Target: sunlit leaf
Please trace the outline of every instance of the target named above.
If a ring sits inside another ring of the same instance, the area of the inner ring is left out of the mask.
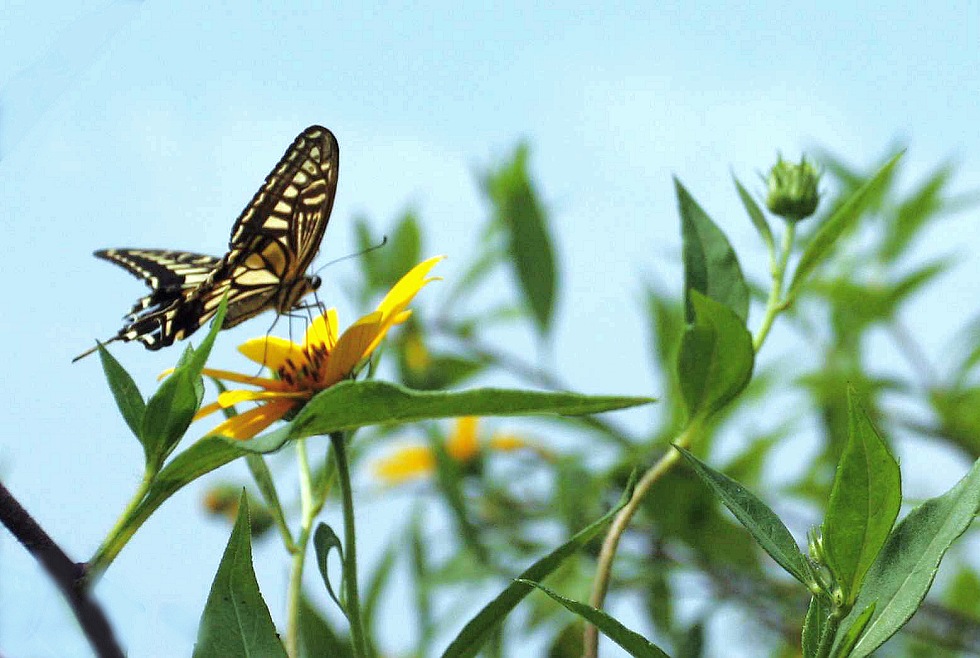
[[[102,344],[98,344],[98,350],[105,375],[118,408],[128,426],[135,436],[142,442],[142,425],[146,406],[139,389],[130,375]]]

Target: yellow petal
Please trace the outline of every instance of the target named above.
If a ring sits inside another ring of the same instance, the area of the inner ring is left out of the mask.
[[[477,436],[478,417],[466,416],[457,419],[453,432],[447,440],[447,453],[457,461],[465,462],[474,457],[479,451]]]
[[[269,378],[258,377],[229,371],[206,368],[201,371],[205,375],[213,377],[221,380],[258,386],[267,390],[278,390],[280,391],[289,390],[288,385],[282,381]]]
[[[376,309],[388,313],[399,305],[403,309],[411,301],[421,288],[429,282],[437,279],[425,279],[425,277],[438,262],[446,257],[438,256],[426,260],[414,267],[395,284]]]
[[[228,419],[213,429],[208,435],[219,435],[234,439],[244,440],[252,438],[259,433],[281,418],[296,404],[294,400],[278,399],[269,402],[261,406]]]
[[[307,329],[305,337],[305,344],[308,348],[313,345],[321,345],[325,346],[328,352],[332,350],[337,341],[339,333],[339,326],[337,312],[335,308],[329,308],[321,315],[314,318]]]
[[[240,345],[237,349],[245,356],[255,362],[266,366],[275,372],[289,360],[298,364],[303,358],[303,347],[288,340],[273,336],[266,336],[261,338],[251,339]]]
[[[492,436],[487,445],[493,450],[506,452],[515,451],[527,448],[533,448],[532,444],[514,434],[499,433]]]
[[[430,449],[423,446],[408,446],[393,451],[390,455],[375,462],[373,468],[375,476],[387,483],[393,485],[402,483],[409,480],[429,475],[435,471],[435,459]]]
[[[218,402],[213,402],[200,408],[193,417],[193,421],[196,421],[209,415],[217,411],[222,409],[222,405]]]
[[[308,397],[308,393],[296,392],[263,391],[239,390],[223,391],[218,397],[218,404],[223,408],[227,408],[243,402],[287,399],[292,400],[303,399]]]
[[[379,312],[374,312],[363,317],[345,331],[338,340],[336,345],[327,362],[326,367],[319,383],[324,387],[333,385],[348,375],[365,355],[367,347],[373,343],[379,332],[383,315]]]
[[[392,318],[388,317],[383,320],[378,334],[365,350],[363,355],[366,357],[371,355],[386,335],[389,329],[394,325],[403,323],[411,316],[412,312],[408,310],[400,313]]]

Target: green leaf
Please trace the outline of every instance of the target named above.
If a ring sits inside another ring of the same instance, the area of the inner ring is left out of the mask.
[[[246,457],[246,462],[251,473],[275,522],[288,546],[295,547],[292,536],[285,518],[272,475],[263,457],[257,454],[249,453]]]
[[[128,426],[135,436],[142,442],[142,425],[146,406],[139,389],[130,375],[108,351],[99,343],[98,349],[104,373],[118,408]]]
[[[426,554],[427,548],[423,533],[423,527],[424,519],[418,507],[413,514],[410,529],[411,555],[411,569],[414,592],[415,610],[418,617],[419,640],[416,654],[422,656],[429,655],[431,644],[436,628],[432,610],[432,588],[430,584],[430,573],[429,562]]]
[[[822,597],[812,596],[804,622],[802,633],[802,640],[801,645],[803,658],[818,658],[818,649],[822,637],[827,630],[827,622],[830,609]]]
[[[839,646],[834,650],[833,655],[837,658],[845,658],[851,654],[857,642],[870,621],[876,607],[876,604],[872,601],[860,614],[855,617],[854,622],[841,637]]]
[[[343,563],[344,557],[342,542],[331,527],[322,522],[317,525],[313,539],[318,568],[329,595],[346,617],[346,609],[336,594],[330,582],[328,566],[328,558],[331,550],[336,549]]]
[[[528,148],[527,144],[519,144],[511,161],[488,173],[485,178],[485,187],[494,207],[495,219],[507,228],[509,239],[509,251],[522,292],[536,320],[539,332],[546,335],[550,330],[554,310],[557,281],[557,275],[554,252],[547,225],[547,215],[527,172]]]
[[[305,596],[300,596],[299,623],[300,649],[300,658],[353,658],[353,652],[348,639],[340,637],[327,621],[313,606]]]
[[[175,370],[161,385],[157,391],[147,402],[140,434],[146,455],[148,467],[153,471],[157,471],[185,433],[202,401],[204,391],[201,373],[224,318],[227,302],[226,297],[220,304],[208,334],[197,351],[188,347]]]
[[[389,584],[399,555],[399,551],[403,548],[401,539],[397,538],[390,542],[366,586],[363,607],[363,623],[368,635],[370,652],[376,655],[380,655],[377,650],[378,638],[389,637],[390,628],[385,627],[379,623],[378,609],[383,595]]]
[[[848,388],[849,437],[839,462],[823,527],[824,546],[829,566],[843,590],[846,604],[854,603],[864,577],[887,539],[901,506],[901,477],[898,464],[859,403],[854,388]]]
[[[489,564],[489,555],[482,542],[477,528],[470,520],[466,507],[463,492],[462,473],[459,465],[448,453],[441,437],[429,435],[429,443],[436,462],[436,475],[439,488],[449,506],[464,544],[471,550],[481,564]]]
[[[710,468],[685,449],[675,446],[697,474],[715,493],[738,520],[750,533],[767,553],[782,567],[804,585],[809,585],[813,580],[808,563],[789,531],[775,513],[759,499],[737,482]]]
[[[743,205],[756,229],[766,246],[769,253],[775,254],[775,241],[770,227],[763,212],[751,195],[743,186],[737,178],[733,175],[733,180],[736,186],[738,193]]]
[[[687,327],[682,337],[678,358],[678,372],[681,390],[691,419],[697,416],[706,417],[720,409],[742,391],[751,379],[754,357],[752,339],[741,318],[728,307],[695,291],[691,291],[691,301],[695,310],[695,322]]]
[[[953,168],[948,163],[944,163],[931,173],[928,178],[899,205],[885,235],[879,250],[879,256],[885,262],[893,262],[901,256],[930,221],[939,218],[946,209],[946,200],[944,196],[953,173]]]
[[[533,564],[468,622],[445,651],[443,658],[471,657],[476,655],[504,619],[534,587],[519,581],[541,582],[567,559],[598,534],[606,525],[632,497],[634,478],[632,477],[618,504],[599,519],[577,533],[567,542]]]
[[[749,293],[737,257],[727,238],[677,179],[674,179],[681,219],[685,279],[686,317],[689,322],[695,318],[695,310],[690,296],[693,290],[728,307],[745,323],[748,315]]]
[[[517,582],[536,587],[569,610],[596,626],[608,637],[625,650],[632,656],[642,658],[670,658],[665,652],[638,633],[626,627],[620,622],[606,613],[591,606],[565,597],[533,581],[518,579]]]
[[[909,513],[897,526],[889,537],[867,575],[852,612],[844,621],[844,626],[856,624],[858,612],[876,601],[875,614],[851,654],[856,658],[868,656],[903,626],[921,604],[935,577],[939,564],[952,543],[969,527],[980,507],[980,460],[977,460],[969,472],[953,488],[943,495],[929,500]]]
[[[251,656],[286,657],[286,653],[280,641],[268,609],[261,595],[252,565],[247,501],[243,491],[237,520],[212,585],[199,627],[198,636],[193,655],[197,658]]]
[[[842,233],[863,213],[869,202],[873,200],[880,186],[887,183],[893,169],[904,154],[904,150],[892,158],[870,179],[858,189],[825,220],[805,247],[786,294],[786,299],[793,301],[816,267],[823,262]]]
[[[543,414],[581,415],[626,408],[653,402],[653,398],[616,396],[590,396],[575,394],[487,388],[448,392],[420,392],[389,383],[372,380],[342,382],[316,395],[298,414],[289,426],[248,441],[233,441],[241,449],[257,452],[269,452],[277,450],[289,440],[350,430],[369,425],[416,422],[422,420],[467,416],[509,416]]]

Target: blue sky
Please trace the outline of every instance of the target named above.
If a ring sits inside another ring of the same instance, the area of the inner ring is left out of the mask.
[[[352,252],[351,216],[364,213],[382,227],[405,208],[417,208],[426,225],[428,254],[448,254],[440,273],[450,279],[470,258],[486,211],[473,176],[525,138],[532,144],[531,166],[551,210],[564,276],[554,354],[561,373],[578,391],[656,395],[646,363],[646,333],[640,297],[644,279],[679,288],[678,234],[671,175],[677,175],[729,234],[750,273],[764,274],[764,257],[730,186],[730,171],[751,184],[779,150],[791,158],[817,143],[863,167],[900,139],[908,140],[907,170],[920,174],[949,157],[959,163],[958,189],[980,188],[976,71],[980,71],[980,3],[713,3],[536,6],[500,2],[495,8],[313,3],[72,2],[4,1],[0,16],[0,222],[7,250],[0,299],[6,356],[0,394],[8,403],[8,419],[0,433],[0,465],[5,483],[75,557],[89,556],[126,502],[140,476],[141,454],[112,405],[95,358],[71,367],[71,356],[117,330],[120,315],[142,291],[140,284],[89,255],[96,248],[121,246],[168,247],[222,254],[232,222],[292,138],[307,125],[320,122],[338,135],[342,153],[338,196],[319,262]],[[228,530],[198,514],[199,486],[172,499],[125,550],[98,590],[133,656],[186,655]],[[0,532],[0,651],[11,656],[73,656],[83,646],[56,594],[18,546]],[[927,353],[938,359],[954,330],[977,310],[976,214],[944,223],[919,249],[922,257],[955,249],[965,264],[917,306],[916,317],[944,317],[921,333]],[[146,392],[176,355],[123,344],[115,352]],[[273,613],[283,610],[284,562],[272,542],[257,549],[260,577]],[[408,503],[375,496],[362,513],[362,537],[383,537],[386,517]],[[326,270],[322,297],[351,314],[341,289],[357,272],[350,261]],[[235,364],[233,345],[257,330],[248,323],[222,339],[214,361]],[[948,484],[963,465],[946,459]],[[517,335],[514,349],[533,348],[533,340]]]

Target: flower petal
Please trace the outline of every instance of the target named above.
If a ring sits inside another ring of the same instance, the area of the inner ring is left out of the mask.
[[[335,308],[329,308],[322,314],[313,319],[306,331],[305,339],[305,344],[307,348],[316,345],[321,345],[325,346],[328,352],[332,350],[337,341],[339,334],[339,325],[337,312]]]
[[[412,310],[406,310],[393,317],[388,316],[383,320],[382,325],[378,334],[369,346],[365,350],[365,356],[370,356],[384,338],[390,328],[398,324],[405,322],[412,314]]]
[[[267,390],[275,390],[282,391],[289,390],[288,385],[282,381],[269,378],[259,377],[229,371],[206,368],[202,370],[202,374],[221,380],[230,381],[238,383],[258,386]]]
[[[379,334],[383,317],[380,312],[374,312],[363,317],[350,327],[340,336],[334,349],[330,355],[323,373],[318,384],[324,388],[333,385],[348,375],[366,354],[367,347],[374,343],[376,338]]]
[[[376,309],[387,314],[392,313],[393,309],[402,310],[428,282],[438,279],[425,279],[425,277],[437,263],[445,258],[445,256],[437,256],[418,264],[402,277],[390,290]]]
[[[196,421],[222,409],[222,407],[220,403],[216,401],[202,407],[196,412],[192,420]]]
[[[291,359],[295,363],[300,361],[303,357],[303,347],[283,338],[272,336],[266,336],[261,338],[251,339],[240,345],[237,349],[245,356],[255,362],[266,366],[275,372],[286,363],[287,359]]]
[[[291,400],[304,399],[310,397],[308,392],[253,391],[249,390],[231,390],[220,393],[218,397],[218,404],[223,408],[227,408],[243,402],[287,399]]]
[[[218,435],[234,439],[243,440],[250,439],[268,427],[277,420],[281,419],[296,403],[293,399],[277,399],[226,420],[214,428],[208,435]]]
[[[388,456],[376,461],[373,466],[374,475],[388,484],[394,485],[429,475],[435,471],[435,461],[434,456],[428,447],[414,445],[400,448],[394,451]]]

